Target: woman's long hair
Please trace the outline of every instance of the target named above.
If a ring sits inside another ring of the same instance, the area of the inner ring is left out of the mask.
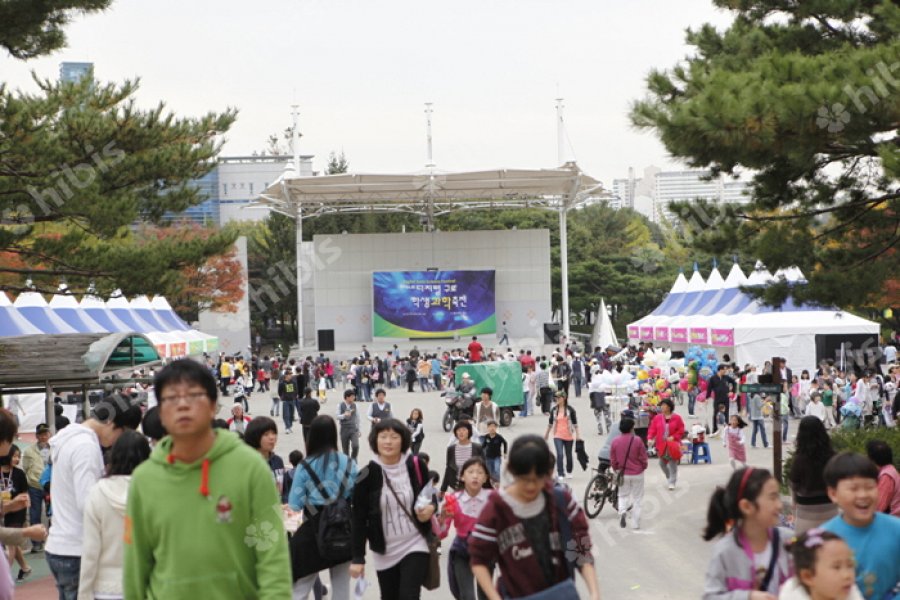
[[[310,426],[308,444],[307,442],[306,453],[308,458],[312,459],[316,457],[338,449],[337,440],[337,429],[335,420],[330,415],[320,415],[314,418]]]
[[[835,453],[830,437],[822,421],[814,416],[806,416],[801,419],[798,428],[793,455],[793,460],[788,478],[793,488],[802,492],[815,491],[825,491],[825,485],[823,474],[825,465]]]

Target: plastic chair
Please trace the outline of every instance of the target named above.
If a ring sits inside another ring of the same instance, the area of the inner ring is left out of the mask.
[[[709,445],[706,442],[693,444],[691,464],[697,464],[702,461],[708,464],[712,463]]]

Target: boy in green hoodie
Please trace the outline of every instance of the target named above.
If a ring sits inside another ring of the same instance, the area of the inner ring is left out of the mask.
[[[156,446],[150,458],[133,473],[126,512],[124,586],[126,600],[215,598],[220,599],[281,599],[291,597],[291,571],[286,534],[283,525],[280,499],[271,481],[271,472],[259,453],[242,443],[235,434],[210,427],[216,412],[217,385],[209,371],[193,360],[178,360],[158,372],[153,385],[159,402],[161,420],[169,435]]]

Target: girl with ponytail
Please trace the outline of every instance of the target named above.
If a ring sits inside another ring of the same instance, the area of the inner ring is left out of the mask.
[[[782,513],[782,504],[778,482],[768,470],[751,467],[735,470],[726,486],[716,488],[710,501],[703,539],[708,541],[718,538],[707,572],[703,600],[776,600],[779,588],[792,574],[789,555],[784,549],[784,544],[794,536],[790,530],[776,527]]]

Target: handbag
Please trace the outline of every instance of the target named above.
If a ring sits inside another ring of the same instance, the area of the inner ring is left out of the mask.
[[[630,448],[634,440],[634,434],[632,434],[632,438],[629,442],[625,457],[623,461],[622,469],[618,473],[616,477],[616,486],[619,488],[623,487],[625,474],[624,473],[625,466],[627,463],[627,459],[630,453]]]
[[[440,585],[440,557],[439,553],[440,539],[433,535],[429,536],[422,534],[427,544],[429,551],[429,560],[423,583],[423,587],[427,590],[431,591],[437,589]],[[394,489],[391,484],[389,478],[385,477],[384,481],[397,502],[400,508],[413,523],[416,528],[421,532],[419,528],[420,522],[413,516]],[[413,457],[417,479],[421,487],[424,485],[421,478],[421,474],[419,469],[418,456],[414,455]],[[433,519],[430,527],[433,529],[435,524]]]

